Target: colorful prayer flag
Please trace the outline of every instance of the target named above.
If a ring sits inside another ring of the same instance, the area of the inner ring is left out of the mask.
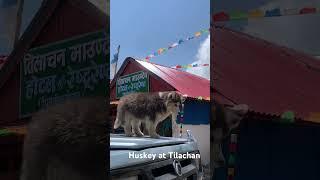
[[[195,35],[195,37],[197,37],[201,36],[201,32],[196,32]]]
[[[188,37],[187,40],[195,39],[194,38],[194,37]]]
[[[302,14],[312,14],[317,12],[317,9],[316,8],[308,7],[304,7],[306,8],[302,8],[299,13]]]
[[[243,11],[223,12],[219,12],[213,15],[212,17],[214,22],[224,21],[235,20],[252,18],[265,17],[289,16],[292,15],[300,15],[309,14],[320,13],[319,7],[303,7],[301,8],[286,8],[282,9],[278,8],[270,9],[264,11],[257,9],[250,10],[247,12]]]
[[[230,19],[230,17],[228,13],[224,12],[220,12],[218,13],[217,13],[213,15],[213,20],[214,22],[225,21],[229,21]]]
[[[117,71],[117,66],[120,50],[120,45],[118,45],[117,50],[117,52],[115,53],[113,58],[110,64],[110,70],[113,74],[114,77]]]
[[[235,164],[235,156],[232,154],[229,155],[228,165],[230,166],[234,166]]]
[[[248,17],[255,18],[259,17],[263,17],[264,15],[264,13],[260,10],[253,10],[249,12]]]
[[[234,176],[235,175],[235,171],[234,168],[228,168],[228,176]]]
[[[299,12],[299,9],[295,8],[291,8],[289,9],[285,9],[282,11],[283,15],[288,15],[286,16],[291,15],[295,15],[299,14],[300,10]]]
[[[232,12],[230,14],[230,19],[233,20],[246,19],[248,16],[246,12],[236,11]]]
[[[178,43],[175,43],[170,46],[173,48],[175,47],[178,46]]]
[[[157,51],[152,54],[147,56],[149,58],[145,58],[146,60],[150,60],[150,59],[163,53],[168,50],[173,48],[181,44],[185,41],[186,41],[196,38],[194,37],[189,37],[184,40],[185,39],[181,39],[177,42],[172,44],[167,48],[161,48],[157,50]],[[210,31],[205,29],[195,33],[195,36],[198,37],[202,35],[203,33],[208,32]],[[188,66],[182,66],[182,68],[188,68]]]
[[[274,8],[276,9],[268,10],[266,11],[265,16],[266,17],[268,17],[281,16],[281,12],[279,8]]]

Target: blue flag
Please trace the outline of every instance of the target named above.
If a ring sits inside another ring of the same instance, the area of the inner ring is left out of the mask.
[[[115,55],[114,53],[114,58],[112,59],[111,64],[117,63],[119,54],[120,46],[120,44],[117,49],[117,53]]]
[[[114,79],[115,74],[116,76],[117,68],[117,64],[119,56],[120,48],[120,44],[117,49],[117,52],[115,53],[110,65],[110,73],[112,73]]]

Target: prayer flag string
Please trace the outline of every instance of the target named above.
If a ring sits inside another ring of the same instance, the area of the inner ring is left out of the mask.
[[[214,22],[230,21],[235,20],[241,20],[256,19],[270,17],[289,16],[296,15],[315,14],[319,14],[320,12],[320,7],[303,7],[301,8],[282,8],[284,9],[277,8],[265,10],[255,9],[247,11],[232,11],[228,12],[222,11],[216,13],[212,15],[213,21]]]
[[[153,53],[152,53],[144,58],[144,61],[151,61],[149,60],[164,53],[173,48],[175,48],[180,45],[188,41],[199,37],[205,34],[209,33],[209,29],[205,29],[194,33],[194,35],[186,38],[184,39],[180,39],[176,42],[171,44],[166,48],[160,48],[156,51]]]
[[[172,66],[172,68],[179,69],[186,69],[198,67],[209,67],[209,64],[199,64],[196,63],[192,64],[180,65]]]

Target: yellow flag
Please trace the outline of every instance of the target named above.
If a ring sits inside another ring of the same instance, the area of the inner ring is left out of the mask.
[[[248,17],[251,18],[264,17],[264,13],[260,10],[253,10],[249,12]]]
[[[197,37],[201,36],[201,32],[196,32],[195,35],[195,37]]]

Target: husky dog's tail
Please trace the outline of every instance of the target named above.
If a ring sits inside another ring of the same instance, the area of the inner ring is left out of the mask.
[[[124,113],[126,113],[122,110],[124,109],[118,106],[120,108],[117,108],[117,114],[116,119],[114,125],[114,129],[116,129],[120,127],[121,125],[122,123],[123,125],[124,119]]]

